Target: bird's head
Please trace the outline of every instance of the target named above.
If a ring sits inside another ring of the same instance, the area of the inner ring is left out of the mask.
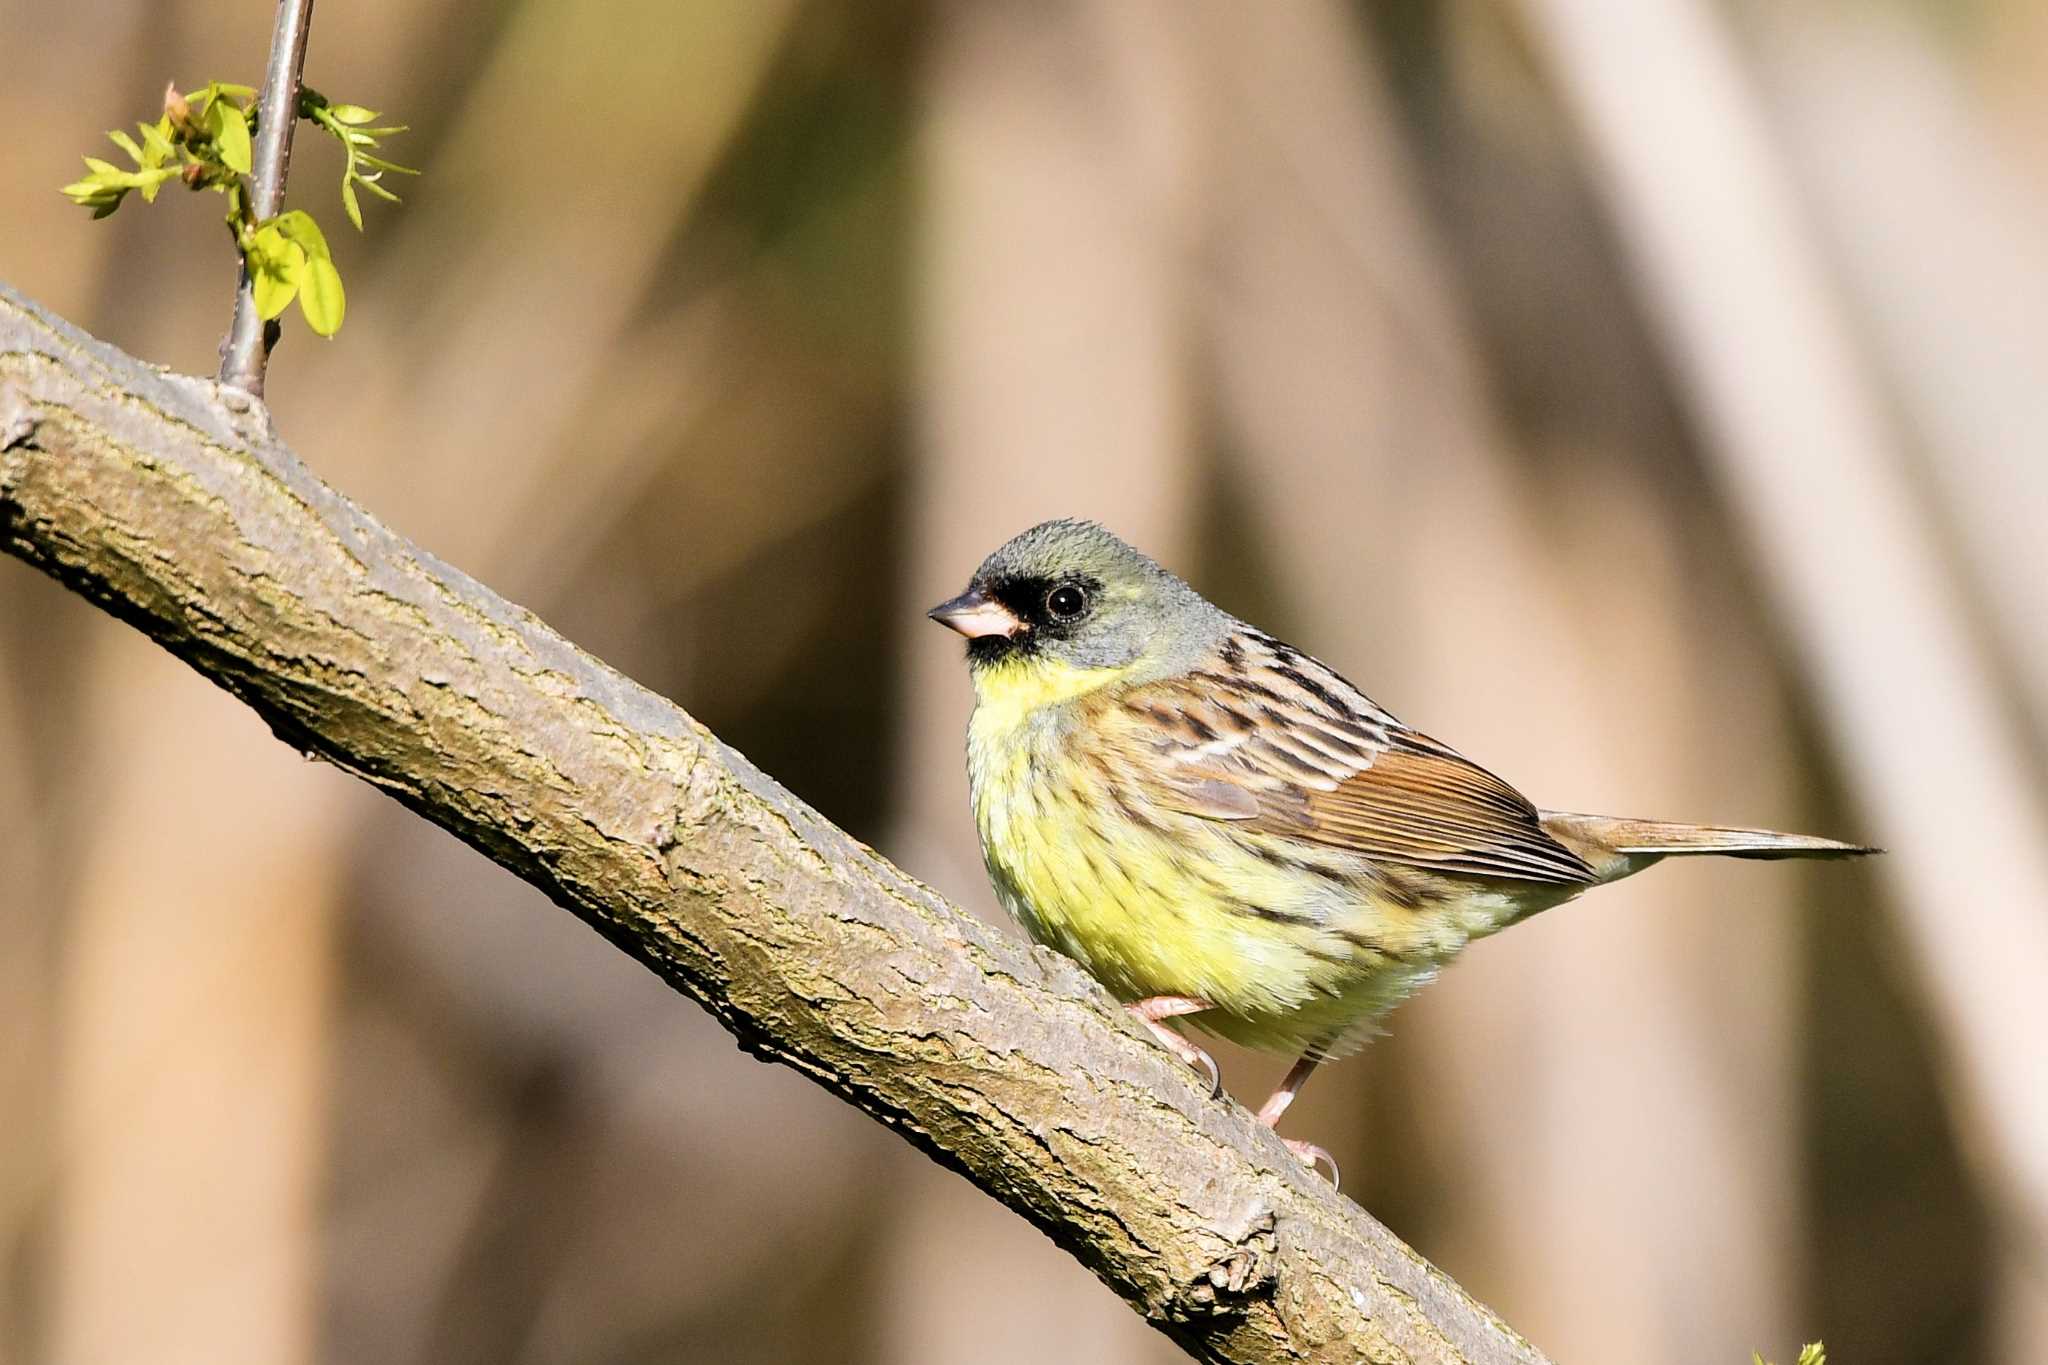
[[[1073,695],[1110,682],[1164,676],[1193,664],[1229,620],[1174,575],[1096,523],[1075,519],[1043,522],[1008,541],[981,564],[964,593],[932,609],[928,616],[967,637],[970,668],[983,692],[999,678],[1014,684],[1029,682],[1057,694]]]

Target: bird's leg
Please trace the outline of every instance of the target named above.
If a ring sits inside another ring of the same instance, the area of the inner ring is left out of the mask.
[[[1222,1088],[1219,1069],[1210,1055],[1161,1021],[1168,1018],[1198,1013],[1213,1008],[1209,1003],[1194,998],[1177,996],[1154,996],[1127,1004],[1126,1010],[1144,1025],[1159,1043],[1189,1066],[1203,1073],[1210,1084],[1211,1098],[1222,1096]]]
[[[1321,1062],[1322,1056],[1314,1051],[1307,1052],[1295,1063],[1281,1083],[1260,1109],[1257,1116],[1260,1122],[1270,1128],[1275,1126],[1291,1105],[1303,1084]]]
[[[1258,1113],[1257,1120],[1269,1128],[1277,1128],[1277,1123],[1293,1102],[1300,1089],[1324,1058],[1319,1052],[1311,1049],[1298,1060]],[[1338,1186],[1341,1178],[1335,1158],[1324,1148],[1302,1140],[1282,1138],[1282,1142],[1303,1162],[1313,1167],[1319,1162],[1326,1163],[1330,1169],[1333,1186]]]

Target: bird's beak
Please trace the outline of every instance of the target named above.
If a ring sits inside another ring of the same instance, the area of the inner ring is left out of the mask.
[[[932,608],[928,613],[929,618],[971,639],[995,636],[1014,637],[1023,627],[1023,622],[999,602],[973,588],[961,595]]]

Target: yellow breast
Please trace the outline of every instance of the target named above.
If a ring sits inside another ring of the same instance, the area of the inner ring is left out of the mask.
[[[999,898],[1033,938],[1074,958],[1121,999],[1168,995],[1201,999],[1214,1006],[1192,1022],[1252,1047],[1343,1052],[1465,944],[1529,910],[1498,888],[1437,878],[1420,898],[1412,867],[1400,879],[1358,854],[1171,808],[1146,796],[1161,787],[1148,765],[1162,761],[1142,710],[1121,704],[1129,685],[1116,669],[1077,669],[1038,657],[975,670],[977,702],[969,733],[969,774],[984,856]]]
[[[1122,999],[1176,994],[1200,998],[1241,1019],[1285,1016],[1346,993],[1374,956],[1334,926],[1355,915],[1354,898],[1342,885],[1261,856],[1240,834],[1211,821],[1151,807],[1117,779],[1104,751],[1117,679],[1111,670],[1083,671],[1033,660],[977,673],[977,705],[969,733],[969,769],[975,812],[992,881],[1004,904],[1034,938],[1076,959]],[[1274,1046],[1293,1046],[1292,1030]]]

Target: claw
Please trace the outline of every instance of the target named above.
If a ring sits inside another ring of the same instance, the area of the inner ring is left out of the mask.
[[[1335,1159],[1327,1150],[1315,1144],[1297,1139],[1282,1138],[1283,1143],[1297,1158],[1314,1169],[1318,1164],[1327,1164],[1333,1189],[1341,1188],[1341,1174]]]
[[[1160,1021],[1164,1018],[1199,1012],[1210,1007],[1204,1002],[1180,997],[1155,997],[1125,1006],[1127,1011],[1140,1021],[1160,1044],[1190,1067],[1202,1073],[1209,1084],[1211,1099],[1220,1098],[1223,1093],[1220,1068],[1207,1052]]]
[[[1210,1054],[1167,1026],[1156,1021],[1145,1020],[1148,1029],[1161,1044],[1187,1065],[1203,1075],[1209,1084],[1210,1098],[1219,1098],[1223,1093],[1220,1069]]]

